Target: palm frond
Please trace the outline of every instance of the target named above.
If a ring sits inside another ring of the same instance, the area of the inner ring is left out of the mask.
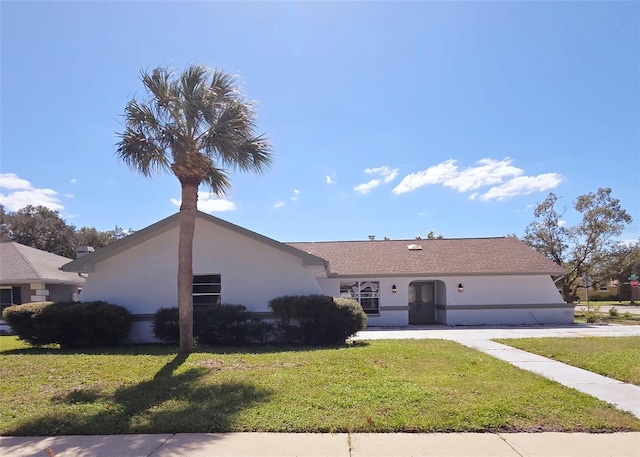
[[[154,101],[161,106],[169,106],[171,103],[176,101],[175,96],[172,90],[172,83],[171,79],[173,72],[167,68],[156,68],[151,73],[141,72],[141,79],[144,85],[153,97]]]
[[[245,171],[262,172],[273,162],[268,138],[254,134],[256,114],[253,103],[246,100],[236,84],[235,76],[220,70],[211,70],[201,65],[191,65],[178,75],[168,68],[161,67],[149,72],[141,72],[141,79],[147,91],[147,98],[141,101],[131,100],[125,109],[126,131],[121,134],[117,154],[128,165],[149,176],[160,170],[171,170],[182,180],[206,183],[215,193],[222,193],[231,186],[226,171],[233,168]]]
[[[224,196],[227,190],[231,189],[231,183],[228,176],[228,171],[220,168],[216,167],[213,161],[209,161],[209,165],[206,178],[203,181],[206,187],[210,188],[216,195],[220,196]]]
[[[139,172],[145,176],[150,177],[160,172],[166,172],[170,170],[170,164],[166,156],[164,148],[154,141],[149,141],[142,132],[126,129],[125,132],[119,135],[121,139],[117,145],[116,155],[129,167]]]
[[[236,81],[234,76],[218,69],[215,69],[212,74],[210,86],[209,85],[213,97],[217,100],[222,100],[239,95],[240,93],[237,88]]]
[[[273,163],[273,156],[269,141],[264,135],[253,137],[246,137],[243,141],[236,145],[236,153],[228,157],[222,157],[222,164],[237,168],[240,170],[258,173],[263,173]]]

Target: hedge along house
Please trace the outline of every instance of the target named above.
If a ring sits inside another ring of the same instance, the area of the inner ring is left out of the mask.
[[[269,318],[268,302],[273,298],[284,295],[321,294],[352,297],[359,301],[367,313],[369,326],[405,326],[411,324],[441,323],[451,325],[573,323],[573,306],[563,302],[551,278],[565,274],[563,270],[516,238],[295,243],[282,243],[198,211],[194,241],[193,260],[194,283],[193,290],[194,306],[213,303],[242,304],[259,317]],[[89,274],[81,296],[82,301],[103,300],[126,307],[136,318],[131,341],[153,340],[150,323],[157,308],[177,306],[177,250],[180,214],[174,215],[63,266],[63,271]]]
[[[75,273],[61,271],[59,267],[71,261],[71,259],[47,252],[15,242],[0,242],[0,315],[4,308],[13,304],[48,301],[68,301],[77,299],[79,291],[85,283],[85,279]],[[4,321],[0,320],[0,334],[9,331],[9,327]]]

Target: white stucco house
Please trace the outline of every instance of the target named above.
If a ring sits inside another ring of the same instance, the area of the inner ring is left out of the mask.
[[[514,237],[466,239],[380,240],[332,242],[282,243],[199,211],[196,222],[193,263],[194,279],[194,306],[210,303],[242,304],[262,318],[270,317],[268,302],[276,296],[299,294],[321,294],[353,297],[359,301],[368,315],[368,326],[402,326],[433,323],[452,325],[573,323],[573,305],[564,303],[553,280],[565,274],[563,269]],[[155,311],[161,307],[177,306],[177,255],[179,214],[175,214],[95,252],[83,256],[62,266],[63,271],[81,273],[88,277],[80,297],[82,301],[103,300],[124,306],[135,316],[131,339],[138,342],[151,339],[150,322]]]

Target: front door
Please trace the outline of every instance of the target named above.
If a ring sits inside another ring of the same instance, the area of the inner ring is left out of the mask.
[[[435,309],[435,282],[412,282],[409,286],[409,324],[430,324],[436,322]]]

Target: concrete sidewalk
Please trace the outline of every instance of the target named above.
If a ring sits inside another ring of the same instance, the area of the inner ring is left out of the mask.
[[[640,457],[640,433],[591,434],[579,433],[558,433],[442,434],[289,434],[267,433],[231,433],[227,434],[193,434],[29,437],[0,437],[0,455],[4,457],[48,457],[45,449],[49,448],[56,457],[289,457],[408,457],[427,456],[460,457],[474,456],[493,457]]]

